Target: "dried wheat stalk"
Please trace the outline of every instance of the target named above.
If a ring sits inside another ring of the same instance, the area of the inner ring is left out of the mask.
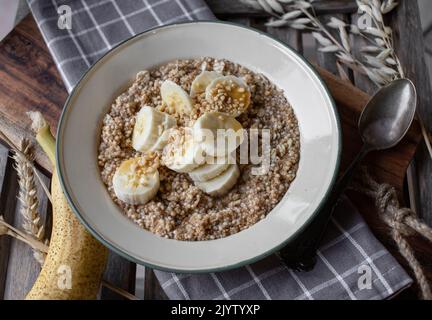
[[[8,235],[13,237],[26,243],[32,247],[35,251],[39,251],[42,253],[46,253],[48,247],[46,243],[42,243],[33,236],[30,236],[23,232],[6,223],[0,215],[0,235]],[[38,173],[33,163],[32,159],[29,159],[25,153],[17,146],[14,143],[1,129],[0,131],[0,138],[9,145],[16,155],[19,155],[21,160],[26,163],[36,177],[40,183],[43,189],[50,201],[51,201],[51,196],[49,191],[47,187],[42,179]],[[37,253],[35,257],[40,263],[42,258]],[[39,233],[43,234],[43,231]]]
[[[3,216],[0,216],[0,236],[5,235],[7,235],[9,231],[9,228],[3,224],[4,220]]]
[[[4,219],[2,215],[0,215],[0,236],[4,235],[8,235],[17,239],[27,244],[33,249],[45,253],[48,251],[48,246],[45,244],[37,240],[33,237],[28,235],[22,231],[18,229],[7,223]]]
[[[14,142],[0,129],[0,137],[4,142],[8,144],[11,149],[16,153],[20,154],[28,163],[31,167],[33,171],[34,174],[38,180],[45,193],[50,201],[51,202],[53,201],[52,200],[50,192],[48,188],[37,171],[35,167],[33,162],[27,159],[25,154],[20,150],[18,146],[16,146]]]
[[[19,192],[18,199],[21,204],[20,213],[23,218],[23,228],[27,234],[31,235],[39,241],[44,242],[44,228],[38,210],[39,202],[37,196],[37,190],[32,167],[30,164],[34,159],[33,149],[28,139],[22,139],[20,149],[21,153],[15,153],[13,157],[15,161],[15,168],[18,174],[19,182]],[[33,257],[42,265],[45,259],[45,253],[33,248]]]

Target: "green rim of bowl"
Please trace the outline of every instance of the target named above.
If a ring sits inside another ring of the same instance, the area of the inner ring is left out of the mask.
[[[287,44],[268,34],[250,27],[230,22],[206,20],[173,23],[156,27],[137,34],[121,42],[103,55],[84,73],[76,84],[66,100],[59,122],[57,131],[56,148],[56,168],[63,191],[71,208],[79,220],[95,238],[111,250],[123,257],[138,264],[164,271],[180,273],[201,273],[218,272],[236,268],[258,261],[266,257],[284,247],[298,237],[315,218],[328,198],[336,180],[339,169],[342,150],[342,134],[339,115],[333,98],[327,86],[317,71],[306,59]],[[64,123],[71,99],[79,89],[84,79],[95,70],[97,66],[103,59],[129,42],[133,41],[145,34],[161,29],[186,24],[220,24],[232,26],[249,30],[271,39],[282,45],[303,61],[320,82],[326,93],[331,103],[335,117],[336,122],[338,143],[337,142],[338,149],[336,163],[332,178],[328,188],[316,209],[302,226],[280,244],[257,256],[233,264],[215,268],[195,270],[176,269],[155,265],[139,259],[129,254],[118,248],[111,242],[103,237],[87,223],[72,200],[67,188],[62,172],[63,163],[60,161],[62,153],[62,134]]]

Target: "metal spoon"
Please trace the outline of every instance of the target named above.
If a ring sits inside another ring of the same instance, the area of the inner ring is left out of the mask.
[[[408,130],[411,124],[415,114],[417,100],[417,96],[415,88],[412,82],[407,79],[399,79],[394,81],[382,88],[373,96],[364,109],[361,114],[358,124],[359,131],[363,142],[363,146],[361,150],[335,185],[334,189],[326,203],[314,221],[294,244],[282,249],[279,254],[283,261],[291,268],[304,271],[311,270],[314,266],[316,262],[316,252],[328,223],[339,199],[342,194],[347,188],[358,165],[365,156],[371,151],[388,149],[398,144]]]

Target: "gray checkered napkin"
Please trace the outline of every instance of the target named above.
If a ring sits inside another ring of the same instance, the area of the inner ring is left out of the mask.
[[[171,299],[381,299],[388,298],[409,285],[412,281],[396,261],[374,237],[354,207],[346,199],[338,208],[323,241],[318,254],[318,262],[313,271],[305,273],[296,272],[288,269],[274,255],[248,266],[224,272],[196,275],[169,273],[155,270],[156,274],[164,290]],[[28,0],[29,5],[67,87],[70,91],[83,73],[102,55],[119,42],[152,27],[177,21],[199,19],[215,19],[203,0],[78,0],[74,1],[46,0]],[[64,4],[70,5],[72,12],[72,30],[57,28],[58,17],[57,8]],[[361,275],[366,274],[368,269],[371,277],[371,286],[359,286]]]

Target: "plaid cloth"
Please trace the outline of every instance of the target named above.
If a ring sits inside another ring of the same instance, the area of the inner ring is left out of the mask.
[[[318,253],[318,262],[313,271],[307,273],[297,272],[287,269],[275,255],[269,257],[251,265],[224,272],[195,275],[177,274],[155,270],[156,275],[169,298],[174,299],[384,299],[390,297],[402,289],[410,285],[412,281],[396,261],[374,237],[354,207],[345,199],[337,208]],[[122,40],[151,27],[181,20],[204,19],[215,18],[202,0],[87,0],[75,1],[43,0],[28,0],[29,4],[68,89],[71,90],[84,71],[103,54]],[[57,26],[58,17],[57,8],[62,4],[68,4],[72,10],[72,30],[60,30]],[[370,275],[370,286],[361,286],[363,279]]]
[[[81,0],[27,0],[32,12],[58,68],[69,93],[85,71],[106,52],[120,42],[136,34],[156,26],[175,22],[199,19],[213,19],[214,16],[202,0]],[[58,28],[59,15],[58,10],[63,5],[68,5],[72,10],[71,23],[72,29],[62,29]]]

